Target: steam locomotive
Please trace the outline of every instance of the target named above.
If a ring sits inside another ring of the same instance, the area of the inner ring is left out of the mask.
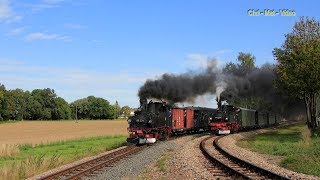
[[[129,127],[128,128],[129,138],[127,138],[127,143],[138,144],[147,144],[154,143],[159,140],[161,141],[165,140],[174,135],[189,133],[195,133],[205,131],[209,131],[216,134],[224,134],[235,133],[241,130],[264,127],[276,124],[280,119],[281,117],[271,112],[259,112],[255,110],[237,107],[230,105],[221,105],[221,101],[218,102],[218,109],[199,107],[176,107],[171,105],[167,105],[166,102],[155,102],[151,101],[147,103],[147,99],[142,101],[140,101],[141,107],[135,112],[134,116],[130,117],[128,120]]]

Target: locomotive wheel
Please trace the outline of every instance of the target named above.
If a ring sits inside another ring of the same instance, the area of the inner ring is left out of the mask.
[[[159,140],[162,141],[163,141],[167,140],[168,136],[167,138],[167,131],[165,130],[160,132],[160,136]]]

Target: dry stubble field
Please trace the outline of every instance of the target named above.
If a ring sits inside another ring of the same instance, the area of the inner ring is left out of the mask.
[[[126,135],[128,125],[126,120],[81,120],[77,123],[74,121],[25,121],[13,123],[0,124],[0,143],[3,147],[4,145],[31,144],[35,145],[38,144],[46,144],[46,143],[59,141],[71,139],[76,139],[84,137],[104,136],[109,135]]]

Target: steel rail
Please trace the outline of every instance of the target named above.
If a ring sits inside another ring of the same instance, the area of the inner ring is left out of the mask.
[[[271,171],[251,163],[247,161],[234,156],[223,149],[218,143],[220,139],[224,137],[224,136],[217,137],[213,140],[212,144],[210,141],[210,146],[206,145],[206,142],[213,138],[212,135],[211,137],[205,138],[200,144],[200,148],[203,153],[208,159],[227,173],[236,177],[236,178],[247,179],[281,179],[286,180],[290,179],[290,178],[283,176]],[[215,155],[211,153],[210,154],[209,148],[214,148],[219,154],[220,155]]]
[[[135,153],[143,149],[143,147],[129,146],[118,150],[114,151],[110,153],[103,155],[75,165],[60,170],[56,172],[51,173],[47,175],[38,177],[39,180],[59,179],[59,177],[63,177],[67,176],[66,179],[72,178],[74,173],[79,174],[77,177],[79,177],[87,174],[87,172],[93,172],[93,169],[98,170],[96,169],[102,168],[107,165],[115,162],[127,156]],[[85,173],[81,171],[86,171]]]

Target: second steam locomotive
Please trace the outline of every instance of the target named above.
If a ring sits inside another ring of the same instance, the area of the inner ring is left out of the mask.
[[[145,144],[154,143],[158,140],[165,140],[171,136],[178,134],[193,133],[204,131],[210,131],[217,134],[228,134],[238,132],[239,130],[265,127],[273,125],[279,122],[280,116],[272,112],[264,111],[266,112],[260,112],[255,110],[237,107],[230,105],[221,105],[221,101],[218,102],[218,109],[199,107],[176,107],[168,105],[164,102],[154,102],[150,101],[149,103],[145,100],[140,103],[141,105],[139,109],[135,111],[135,115],[128,119],[129,127],[128,126],[129,138],[127,138],[127,142],[135,144]]]

